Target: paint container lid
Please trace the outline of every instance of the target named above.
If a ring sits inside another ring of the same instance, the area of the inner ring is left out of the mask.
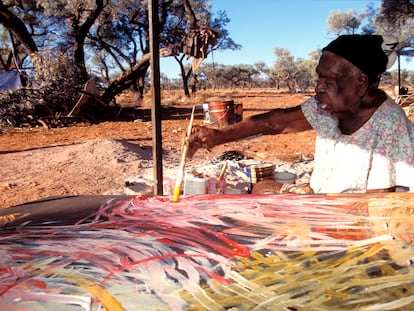
[[[280,183],[285,184],[294,184],[295,182],[296,177],[297,177],[295,173],[287,172],[276,172],[274,175],[274,180]]]

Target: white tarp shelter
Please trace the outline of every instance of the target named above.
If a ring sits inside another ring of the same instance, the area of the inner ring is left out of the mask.
[[[21,87],[21,81],[19,72],[16,70],[12,70],[10,71],[0,72],[0,91],[14,90]]]

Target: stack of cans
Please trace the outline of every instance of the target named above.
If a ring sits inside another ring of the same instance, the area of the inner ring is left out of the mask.
[[[249,175],[250,181],[250,191],[256,183],[261,180],[268,179],[274,180],[275,166],[275,164],[257,164],[255,165],[251,165],[246,168],[246,173],[248,177]]]

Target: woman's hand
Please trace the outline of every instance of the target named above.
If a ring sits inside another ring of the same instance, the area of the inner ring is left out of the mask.
[[[195,126],[192,130],[191,135],[187,139],[188,147],[187,156],[192,157],[198,149],[203,148],[211,148],[221,143],[219,137],[220,139],[220,134],[219,130],[202,126]]]

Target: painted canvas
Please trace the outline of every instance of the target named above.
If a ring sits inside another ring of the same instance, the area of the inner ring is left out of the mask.
[[[285,310],[412,310],[414,306],[414,271],[410,261],[414,256],[414,246],[396,238],[390,228],[398,227],[402,218],[412,217],[414,198],[413,194],[353,195],[287,195],[207,195],[182,197],[178,202],[171,202],[167,197],[151,197],[105,198],[93,209],[48,210],[44,216],[35,218],[35,209],[7,209],[0,212],[0,310]]]

